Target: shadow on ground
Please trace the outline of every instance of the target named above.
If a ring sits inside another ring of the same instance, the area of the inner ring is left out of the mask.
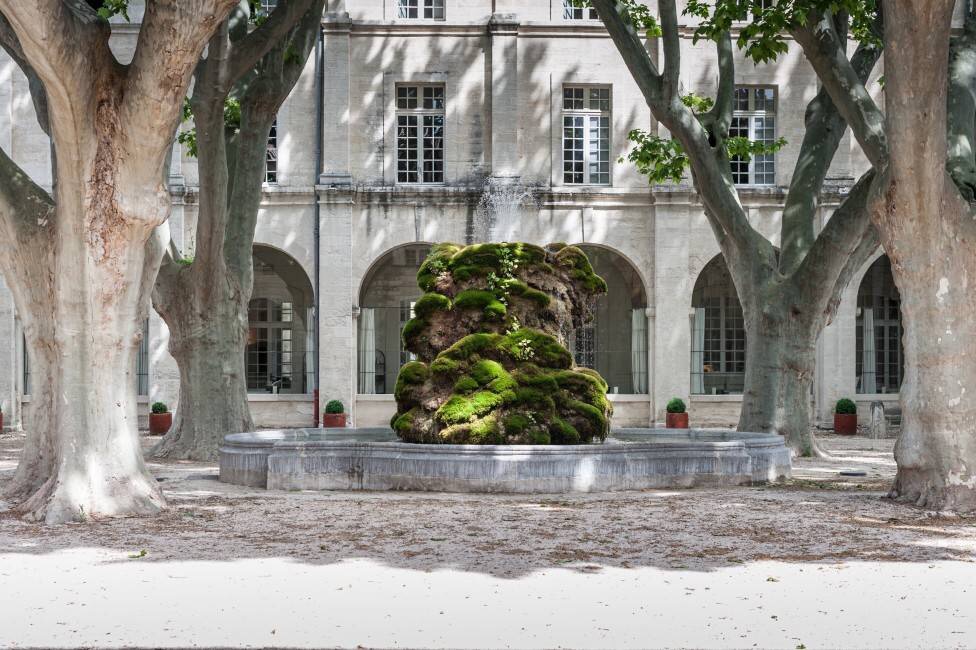
[[[835,455],[834,459],[799,459],[794,480],[780,486],[632,492],[594,495],[461,495],[410,493],[269,492],[218,483],[216,466],[194,463],[151,463],[151,468],[162,484],[171,507],[158,517],[47,527],[0,514],[0,553],[42,554],[70,548],[91,547],[118,552],[118,562],[229,561],[240,559],[281,557],[312,564],[328,564],[354,558],[369,559],[389,566],[425,571],[448,569],[512,578],[555,567],[595,573],[606,567],[653,567],[706,571],[762,560],[819,563],[862,561],[923,562],[976,559],[976,518],[945,517],[883,499],[894,472],[890,441],[828,437],[824,441]],[[24,437],[11,433],[0,438],[0,487],[11,475]],[[864,469],[865,477],[844,478],[838,475],[840,469]]]

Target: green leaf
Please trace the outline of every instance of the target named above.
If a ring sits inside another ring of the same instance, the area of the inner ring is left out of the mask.
[[[103,19],[107,20],[116,15],[121,15],[127,22],[131,20],[127,12],[129,0],[102,0],[102,4],[97,10],[97,15]]]

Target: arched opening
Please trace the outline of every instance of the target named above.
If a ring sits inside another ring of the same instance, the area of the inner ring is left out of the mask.
[[[608,293],[597,300],[592,321],[575,332],[571,345],[577,365],[595,369],[606,379],[611,393],[644,394],[648,393],[648,359],[647,296],[639,273],[627,259],[611,249],[593,245],[579,245],[588,257],[596,273],[608,283]]]
[[[691,357],[691,394],[742,394],[745,374],[746,343],[742,308],[732,279],[723,256],[718,254],[704,267],[697,280],[692,297],[693,315]]]
[[[416,279],[419,267],[430,251],[430,244],[410,244],[387,252],[374,263],[364,278],[359,296],[358,341],[358,367],[357,390],[359,394],[392,394],[400,367],[415,357],[402,347],[401,329],[413,315],[413,306],[422,294]]]
[[[255,245],[253,249],[254,281],[252,296],[248,308],[248,336],[245,354],[247,385],[249,393],[269,393],[305,394],[311,392],[314,384],[314,342],[313,289],[308,277],[301,265],[286,253],[267,246]]]
[[[857,296],[856,339],[856,392],[861,394],[894,393],[899,392],[904,370],[904,358],[902,344],[903,331],[900,308],[900,294],[894,282],[889,258],[885,254],[870,266],[860,284]]]

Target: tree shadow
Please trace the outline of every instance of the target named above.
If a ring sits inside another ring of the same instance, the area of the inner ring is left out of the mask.
[[[804,480],[779,486],[559,495],[506,495],[397,492],[278,492],[227,485],[216,480],[217,466],[187,462],[150,465],[171,506],[157,517],[48,526],[26,522],[6,513],[0,515],[0,553],[37,555],[78,548],[95,548],[118,553],[110,562],[230,562],[253,559],[282,558],[310,565],[329,565],[351,560],[368,560],[387,567],[427,572],[448,570],[511,578],[559,568],[586,574],[610,568],[715,571],[743,564],[764,561],[824,565],[851,562],[900,562],[973,561],[976,557],[976,519],[940,516],[885,500],[878,484],[820,486]],[[0,490],[11,473],[3,472]]]

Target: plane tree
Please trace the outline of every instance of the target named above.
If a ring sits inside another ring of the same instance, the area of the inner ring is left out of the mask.
[[[188,84],[204,46],[239,0],[158,0],[147,2],[131,61],[122,63],[108,46],[112,28],[106,16],[125,8],[125,3],[75,0],[0,0],[3,46],[28,77],[41,124],[51,136],[54,187],[47,192],[5,153],[0,154],[0,267],[13,295],[31,356],[35,398],[28,419],[29,438],[17,471],[4,493],[6,503],[30,518],[51,522],[154,513],[165,504],[161,491],[145,466],[138,436],[135,358],[162,250],[151,242],[155,230],[170,214],[170,196],[163,177]]]
[[[718,78],[715,98],[680,94],[681,46],[676,0],[660,0],[658,18],[637,0],[591,0],[658,123],[667,129],[668,135],[638,131],[630,133],[635,146],[628,156],[653,182],[679,181],[688,169],[741,301],[747,343],[744,388],[738,430],[781,433],[796,455],[823,454],[811,430],[811,394],[817,338],[835,313],[841,294],[855,271],[867,261],[879,243],[866,206],[874,173],[868,172],[855,183],[821,230],[818,226],[825,178],[847,128],[845,116],[824,88],[807,105],[804,136],[797,145],[797,158],[783,207],[778,248],[751,224],[732,174],[732,160],[773,152],[786,142],[758,143],[730,135],[735,94],[734,46],[730,35],[731,21],[749,19],[756,7],[750,2],[731,2],[724,8],[729,20],[697,35],[715,42]],[[842,52],[846,66],[862,88],[881,54],[877,22],[858,33],[860,41],[849,57]],[[845,47],[852,22],[840,13],[830,18],[840,43]],[[660,67],[645,44],[658,36],[664,48]]]
[[[252,249],[265,172],[267,139],[278,110],[300,77],[319,34],[324,0],[281,0],[269,15],[243,2],[215,33],[195,71],[193,91],[186,103],[186,116],[194,126],[180,134],[180,139],[199,160],[199,186],[195,244],[191,256],[183,254],[172,241],[165,253],[153,293],[153,305],[170,329],[169,349],[178,364],[180,375],[179,405],[173,427],[153,450],[154,455],[177,459],[215,460],[218,446],[225,434],[253,429],[248,403],[244,359],[248,321],[248,307],[253,285]]]

